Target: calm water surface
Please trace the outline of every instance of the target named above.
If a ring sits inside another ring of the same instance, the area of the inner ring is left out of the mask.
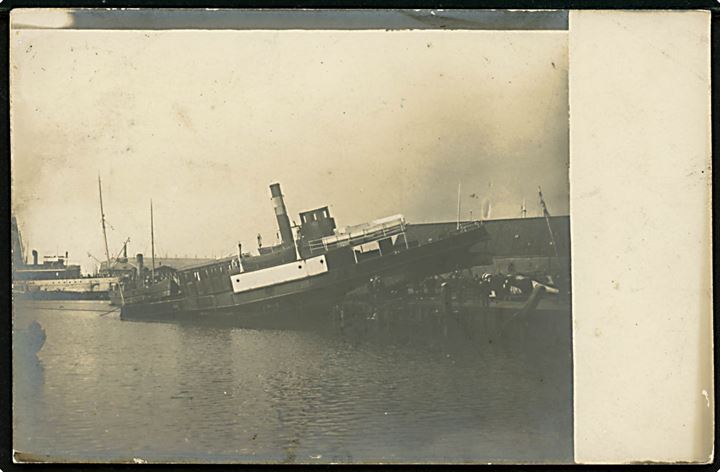
[[[464,462],[533,461],[568,462],[572,460],[572,373],[569,310],[550,311],[523,317],[491,316],[472,308],[448,316],[431,309],[414,312],[347,313],[303,330],[259,330],[200,322],[175,324],[121,321],[111,307],[94,302],[21,302],[15,308],[14,361],[14,449],[38,456],[71,461],[108,460],[287,462]],[[36,319],[46,331],[46,342],[36,356],[31,350],[27,326]]]

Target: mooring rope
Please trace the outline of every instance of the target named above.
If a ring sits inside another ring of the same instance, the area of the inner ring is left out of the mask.
[[[120,308],[114,308],[106,312],[100,314],[99,316],[104,316],[108,314],[116,312],[120,310]]]

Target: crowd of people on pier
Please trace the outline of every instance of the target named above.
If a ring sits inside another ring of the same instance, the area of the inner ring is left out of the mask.
[[[493,303],[504,301],[520,301],[527,300],[536,287],[542,286],[547,294],[559,296],[569,293],[561,277],[544,272],[538,272],[530,274],[523,274],[516,272],[511,264],[507,273],[497,272],[474,273],[468,269],[454,271],[446,274],[434,275],[413,283],[400,285],[389,285],[379,276],[372,277],[367,286],[368,291],[374,298],[392,296],[413,296],[420,299],[440,297],[444,299],[460,302],[467,300],[478,300],[482,306],[488,306]]]

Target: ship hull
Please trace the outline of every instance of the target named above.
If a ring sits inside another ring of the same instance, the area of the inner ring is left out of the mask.
[[[14,297],[35,300],[108,300],[110,297],[110,292],[113,286],[117,285],[119,279],[112,277],[92,277],[88,278],[77,278],[50,280],[22,280],[13,282],[13,288],[12,292]]]
[[[23,291],[13,291],[13,298],[19,299],[36,300],[109,300],[110,296],[108,291],[100,292],[81,292],[59,291],[37,291],[31,292]]]
[[[341,300],[343,295],[332,297],[315,292],[309,292],[301,295],[284,297],[273,301],[267,300],[248,304],[220,307],[213,309],[190,309],[184,300],[166,301],[126,306],[121,308],[121,319],[128,321],[189,322],[207,320],[215,324],[226,324],[237,327],[263,329],[297,329],[325,322],[333,307]]]
[[[173,294],[172,286],[170,280],[164,280],[148,288],[134,288],[124,287],[120,284],[116,285],[110,292],[109,298],[112,306],[122,306],[126,304],[131,305],[161,299],[170,298]]]
[[[214,315],[231,317],[235,319],[251,321],[261,319],[268,321],[273,318],[293,320],[297,317],[305,318],[310,314],[325,314],[350,291],[367,285],[371,277],[379,276],[385,279],[420,279],[429,275],[446,272],[466,266],[469,260],[467,256],[470,247],[487,238],[483,227],[478,228],[397,252],[356,263],[333,263],[339,254],[327,253],[329,270],[321,275],[295,280],[238,293],[228,290],[201,296],[184,296],[146,303],[126,304],[121,308],[121,318],[128,320],[161,320],[203,317]]]

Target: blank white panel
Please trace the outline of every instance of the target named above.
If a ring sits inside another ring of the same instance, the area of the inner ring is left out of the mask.
[[[230,277],[234,293],[237,293],[278,284],[302,279],[322,274],[328,271],[327,264],[324,255],[293,262],[255,271],[237,274]]]
[[[712,307],[710,216],[710,101],[709,11],[573,11],[570,15],[569,49],[570,55],[570,151],[573,302],[575,461],[585,463],[711,461],[713,448]]]

